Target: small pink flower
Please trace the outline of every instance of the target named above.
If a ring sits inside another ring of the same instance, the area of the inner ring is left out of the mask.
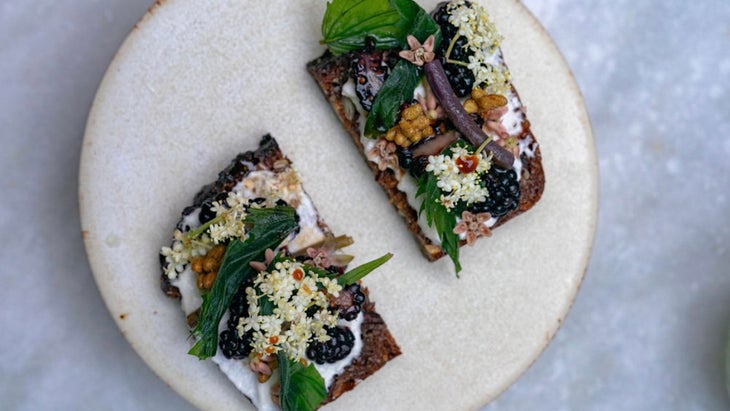
[[[475,215],[468,211],[463,211],[462,215],[462,219],[456,226],[453,231],[453,233],[458,234],[466,233],[466,240],[468,245],[473,245],[479,235],[488,237],[491,236],[491,231],[484,222],[488,221],[491,217],[490,213],[480,213]]]
[[[497,136],[500,140],[504,140],[508,138],[509,134],[503,125],[500,120],[508,111],[507,105],[498,107],[483,113],[482,116],[485,121],[482,130],[489,134]]]
[[[431,62],[435,58],[435,54],[433,51],[435,40],[433,35],[429,36],[422,45],[415,36],[408,35],[407,40],[408,44],[411,48],[411,50],[404,50],[399,52],[399,56],[418,66],[422,66],[423,64]]]
[[[387,168],[398,169],[398,159],[396,153],[396,144],[388,141],[384,139],[380,139],[373,148],[368,153],[368,158],[378,158],[378,169],[384,172]]]
[[[304,264],[324,269],[334,266],[335,267],[344,267],[354,258],[350,255],[342,254],[337,252],[337,246],[335,240],[332,236],[328,236],[320,247],[310,247],[306,249],[306,253],[309,259],[305,260]]]
[[[266,270],[273,260],[276,254],[270,249],[265,249],[265,262],[251,261],[248,264],[258,272],[262,272]]]
[[[310,248],[312,247],[306,249],[307,255],[312,259],[307,262],[312,265],[319,268],[326,269],[332,265],[330,258],[330,251],[323,247],[321,248]]]

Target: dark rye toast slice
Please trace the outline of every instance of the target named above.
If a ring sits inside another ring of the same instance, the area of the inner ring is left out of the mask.
[[[445,255],[443,249],[429,238],[419,224],[418,211],[408,201],[407,195],[398,188],[399,181],[393,169],[389,168],[381,170],[375,162],[368,160],[362,141],[363,118],[361,109],[354,108],[351,99],[343,95],[343,89],[348,81],[353,81],[352,63],[356,53],[333,54],[328,50],[320,57],[307,64],[307,70],[319,86],[357,148],[361,152],[377,183],[383,187],[390,202],[404,219],[408,229],[417,240],[424,255],[432,262]],[[492,228],[496,228],[520,214],[532,208],[539,200],[544,190],[545,179],[540,148],[532,132],[526,116],[525,109],[514,87],[510,82],[510,107],[513,112],[513,117],[521,120],[521,132],[510,136],[516,138],[521,148],[519,157],[522,163],[519,183],[521,194],[516,208],[497,219]],[[499,50],[500,63],[506,67]],[[466,245],[466,241],[461,239],[460,246]]]
[[[370,300],[368,290],[364,287],[360,287],[365,297],[361,310],[363,316],[360,328],[363,346],[360,353],[344,370],[334,377],[329,387],[324,404],[334,400],[344,393],[354,388],[357,384],[377,371],[389,361],[401,354],[399,347],[381,316],[376,312],[374,303]],[[275,139],[266,134],[261,140],[258,149],[239,154],[224,170],[220,172],[216,181],[203,187],[195,196],[192,205],[185,208],[176,229],[184,231],[191,228],[186,226],[191,217],[200,212],[202,206],[228,193],[254,171],[268,170],[274,173],[290,169],[291,162],[281,151]],[[165,272],[166,260],[161,254],[161,264],[163,271],[161,278],[161,289],[168,297],[181,300],[184,307],[185,303],[183,294]],[[316,225],[323,234],[331,234],[330,230],[313,207],[316,214]],[[192,327],[197,320],[199,309],[188,315],[188,325]],[[302,194],[307,195],[302,188]],[[304,242],[303,247],[309,245]]]

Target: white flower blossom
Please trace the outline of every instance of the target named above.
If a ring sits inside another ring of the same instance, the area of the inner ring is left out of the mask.
[[[240,336],[253,329],[253,355],[272,355],[280,351],[285,353],[292,360],[297,361],[305,357],[308,344],[313,341],[325,342],[329,340],[326,329],[337,325],[338,316],[328,311],[328,295],[337,296],[342,289],[338,282],[327,278],[320,278],[314,272],[308,271],[302,263],[291,260],[276,262],[272,270],[259,273],[251,286],[246,289],[247,300],[249,305],[249,316],[240,318],[237,330]],[[266,298],[275,304],[271,314],[261,314],[259,302],[261,298]],[[317,307],[313,315],[306,314],[313,307]]]
[[[511,76],[505,65],[501,64],[501,56],[499,50],[502,39],[486,10],[475,2],[468,6],[464,0],[458,0],[448,5],[447,10],[449,14],[449,22],[457,28],[459,36],[464,36],[467,40],[466,47],[470,49],[473,55],[469,57],[468,67],[475,76],[475,84],[483,85],[490,94],[507,94]]]
[[[491,166],[491,154],[487,155],[483,152],[479,154],[478,163],[473,171],[465,173],[460,171],[457,162],[459,158],[474,155],[467,147],[457,146],[452,148],[452,155],[443,155],[429,156],[426,171],[434,174],[437,178],[436,186],[443,192],[438,202],[451,211],[461,200],[468,205],[484,201],[489,194],[486,188],[480,184],[480,175],[488,171]]]

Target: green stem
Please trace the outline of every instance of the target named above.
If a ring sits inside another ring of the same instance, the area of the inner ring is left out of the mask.
[[[454,35],[450,42],[450,43],[445,54],[445,58],[449,61],[450,56],[454,46],[455,46],[456,42],[459,37],[460,36]]]
[[[468,63],[456,60],[446,59],[446,62],[451,64],[460,65],[466,67],[468,67]]]
[[[186,239],[192,239],[197,237],[208,229],[210,226],[219,222],[223,219],[223,215],[219,215],[221,216],[217,216],[199,227],[193,230],[192,230],[185,234]]]

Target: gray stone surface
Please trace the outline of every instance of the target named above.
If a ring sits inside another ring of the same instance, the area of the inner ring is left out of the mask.
[[[601,206],[594,254],[578,299],[555,340],[525,375],[485,410],[721,410],[730,408],[723,373],[723,349],[730,318],[730,179],[730,102],[730,4],[727,0],[687,1],[630,1],[524,0],[549,31],[573,68],[592,118],[600,162]],[[15,410],[169,410],[192,409],[148,369],[119,333],[96,290],[81,244],[76,194],[77,167],[85,120],[98,83],[120,42],[152,1],[148,0],[4,0],[0,2],[0,161],[4,167],[0,179],[0,226],[5,237],[0,253],[4,283],[0,290],[0,317],[4,336],[0,342],[0,408]]]

